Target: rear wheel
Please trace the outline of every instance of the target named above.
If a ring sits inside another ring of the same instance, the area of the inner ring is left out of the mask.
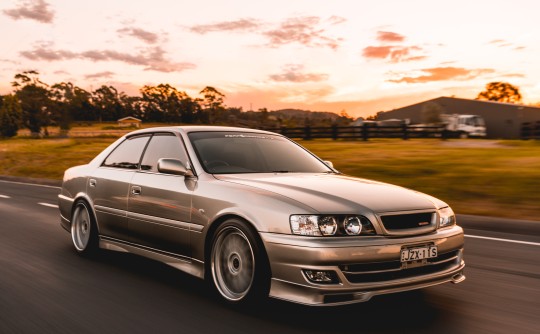
[[[91,212],[90,211],[87,204],[83,201],[79,201],[75,204],[75,208],[73,211],[71,223],[71,235],[73,244],[77,252],[81,254],[90,254],[95,252],[98,248],[98,238],[96,224]]]
[[[218,293],[229,302],[236,303],[242,303],[260,298],[268,294],[269,278],[269,273],[266,256],[258,239],[256,234],[244,221],[237,219],[229,219],[222,224],[217,230],[213,240],[210,258],[210,263],[213,283]]]

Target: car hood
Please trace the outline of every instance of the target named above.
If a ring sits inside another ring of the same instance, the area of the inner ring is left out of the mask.
[[[288,173],[277,174],[269,173],[267,174],[229,174],[213,175],[219,180],[230,182],[268,191],[279,194],[295,201],[300,202],[312,208],[319,213],[345,213],[371,211],[376,213],[414,210],[433,209],[446,205],[444,203],[430,196],[404,188],[384,183],[337,174],[316,174]]]

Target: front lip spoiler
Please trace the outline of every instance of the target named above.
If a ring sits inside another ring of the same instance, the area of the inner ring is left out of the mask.
[[[463,282],[466,278],[464,271],[465,264],[463,261],[460,266],[448,272],[428,275],[421,277],[416,277],[412,280],[389,282],[387,287],[381,286],[371,288],[365,287],[345,292],[330,291],[299,284],[272,278],[270,297],[309,306],[333,306],[344,305],[369,301],[373,297],[378,295],[402,292],[424,288],[446,283],[450,283],[457,284]]]

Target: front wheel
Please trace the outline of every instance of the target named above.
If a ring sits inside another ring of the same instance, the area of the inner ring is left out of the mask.
[[[73,211],[71,223],[71,235],[73,244],[77,252],[81,254],[88,255],[95,252],[98,247],[98,238],[96,225],[92,215],[88,208],[88,205],[82,201],[77,202]]]
[[[237,219],[230,219],[223,223],[216,232],[213,241],[211,252],[210,261],[213,283],[219,294],[228,301],[234,303],[241,303],[268,295],[269,272],[266,257],[257,236],[245,222]]]

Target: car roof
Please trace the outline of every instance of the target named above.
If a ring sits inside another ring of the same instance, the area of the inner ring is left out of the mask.
[[[200,126],[176,126],[154,127],[137,130],[129,133],[126,135],[129,136],[146,133],[163,132],[178,132],[182,133],[201,132],[251,132],[256,133],[277,134],[272,132],[262,130],[247,128],[236,127],[222,126],[212,126],[202,125]]]

